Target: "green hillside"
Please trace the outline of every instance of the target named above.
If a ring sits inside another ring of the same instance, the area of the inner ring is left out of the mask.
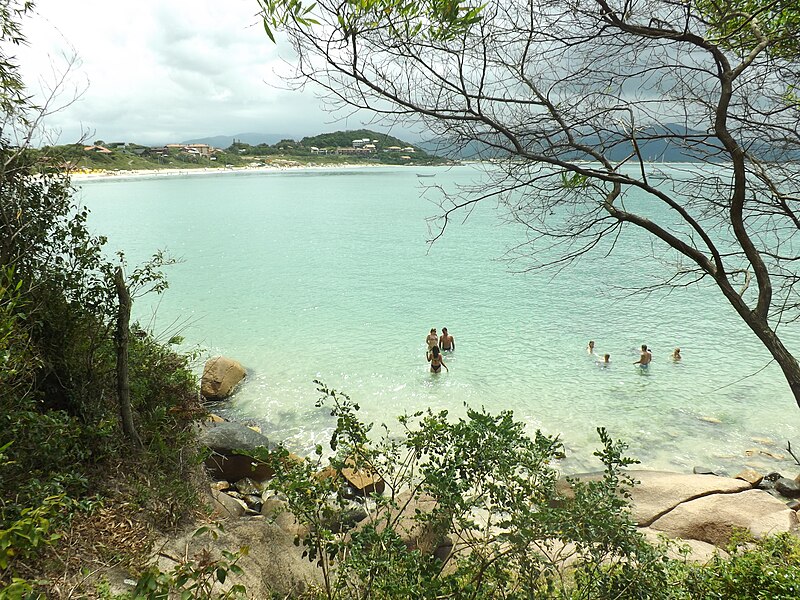
[[[360,130],[340,131],[322,134],[315,136],[303,138],[299,143],[305,147],[333,148],[338,147],[351,147],[353,140],[364,139],[368,139],[377,141],[376,146],[380,149],[384,149],[388,147],[415,147],[417,152],[425,154],[420,148],[416,147],[409,143],[389,135],[365,129]]]
[[[223,149],[206,146],[198,150],[197,146],[176,144],[160,147],[149,147],[134,143],[107,143],[97,139],[93,144],[74,144],[46,147],[32,151],[43,162],[52,166],[72,170],[126,170],[179,169],[260,166],[304,166],[308,165],[331,166],[346,164],[424,165],[443,164],[446,160],[429,154],[422,149],[395,137],[365,129],[350,131],[340,131],[304,138],[299,141],[285,139],[272,144],[252,145],[238,141]],[[368,148],[354,148],[354,140],[370,140]]]

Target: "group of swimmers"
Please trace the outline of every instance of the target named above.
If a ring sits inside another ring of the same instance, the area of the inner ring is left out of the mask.
[[[640,359],[632,363],[642,368],[648,368],[652,360],[652,353],[646,344],[642,344],[640,350]],[[681,351],[679,347],[676,347],[672,352],[671,357],[673,361],[677,361],[681,359]],[[610,365],[610,354],[606,353],[602,356],[602,360],[596,361],[601,365]],[[595,342],[590,340],[587,347],[587,351],[590,355],[594,355]]]
[[[449,334],[447,328],[443,326],[441,337],[437,336],[437,332],[436,328],[432,328],[426,339],[427,349],[426,358],[430,365],[430,373],[440,373],[443,366],[449,372],[448,366],[444,363],[442,356],[443,351],[451,352],[455,350],[455,342],[453,336]]]

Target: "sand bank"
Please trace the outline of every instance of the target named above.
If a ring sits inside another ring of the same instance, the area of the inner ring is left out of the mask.
[[[100,171],[88,173],[76,173],[71,175],[71,181],[78,183],[82,183],[90,181],[104,181],[115,180],[150,179],[210,175],[239,174],[268,173],[290,171],[312,171],[385,167],[395,167],[398,165],[347,163],[326,165],[320,164],[296,165],[276,165],[256,167],[204,168],[174,169],[176,168],[162,169],[130,170]]]

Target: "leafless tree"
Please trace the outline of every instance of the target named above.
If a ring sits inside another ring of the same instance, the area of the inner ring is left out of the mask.
[[[452,217],[489,198],[499,199],[529,233],[524,249],[531,269],[570,262],[601,244],[613,243],[626,228],[640,228],[657,240],[655,247],[675,249],[679,265],[662,286],[679,286],[710,279],[778,362],[800,406],[800,367],[779,333],[800,314],[797,283],[800,216],[798,209],[799,105],[794,89],[800,70],[795,46],[787,46],[787,33],[772,24],[776,2],[756,14],[734,13],[731,4],[669,0],[491,0],[482,11],[480,20],[449,35],[419,10],[403,11],[395,4],[323,0],[299,19],[286,14],[280,25],[297,52],[297,83],[312,81],[324,87],[332,104],[372,112],[376,117],[416,124],[453,145],[476,148],[493,163],[482,191],[461,192],[444,198],[436,236],[442,233]],[[267,23],[275,24],[276,6],[261,3]],[[661,161],[675,158],[689,164],[665,166]]]

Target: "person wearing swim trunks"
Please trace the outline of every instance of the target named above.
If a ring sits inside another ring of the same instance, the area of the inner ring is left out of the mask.
[[[437,344],[438,340],[437,331],[436,333],[436,328],[431,328],[430,332],[426,338],[426,342],[428,350],[428,352]]]
[[[442,327],[442,334],[439,340],[439,346],[442,351],[455,351],[455,344],[453,336],[448,334],[448,331],[446,327]]]
[[[647,368],[652,360],[652,355],[650,351],[644,343],[641,347],[640,359],[632,364],[639,365],[643,368]]]
[[[440,373],[443,366],[449,373],[449,369],[444,362],[438,346],[434,345],[431,349],[426,355],[427,360],[430,364],[430,373]]]

